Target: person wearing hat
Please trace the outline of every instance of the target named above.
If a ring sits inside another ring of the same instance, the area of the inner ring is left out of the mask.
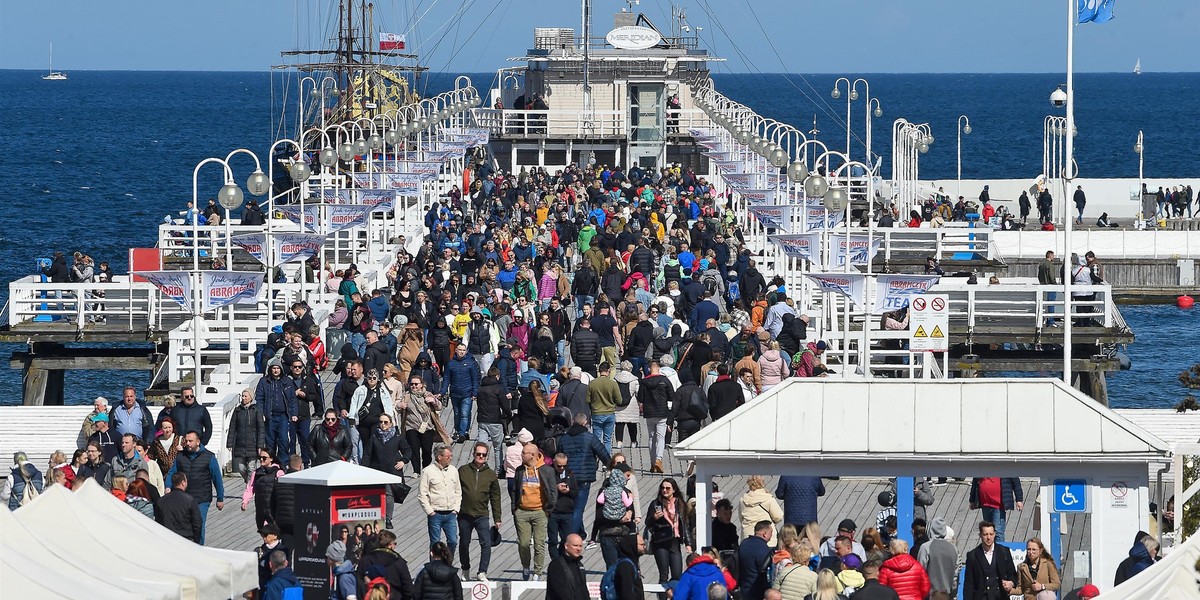
[[[290,563],[292,556],[292,551],[282,542],[280,529],[274,524],[270,523],[261,527],[258,532],[264,543],[257,548],[259,588],[264,590],[273,574],[270,562],[270,555],[275,551],[282,551]]]
[[[948,593],[957,590],[957,563],[958,555],[955,545],[949,539],[952,533],[944,518],[936,516],[928,524],[929,541],[921,545],[917,555],[918,562],[926,569],[931,585],[931,591],[943,591]]]
[[[330,590],[330,600],[349,600],[357,597],[357,579],[354,564],[347,555],[346,544],[340,540],[335,540],[328,546],[325,554],[326,562],[332,570],[333,581]]]
[[[827,368],[821,360],[822,356],[829,346],[824,340],[819,340],[814,342],[809,342],[801,352],[801,356],[798,362],[796,376],[799,377],[823,377],[829,372]]]
[[[120,436],[114,432],[110,430],[110,416],[107,414],[98,414],[92,418],[95,430],[89,438],[88,442],[97,444],[101,451],[104,461],[111,463],[119,452],[119,444]]]
[[[96,430],[94,418],[100,414],[108,414],[110,410],[109,402],[104,396],[98,396],[93,403],[93,410],[85,418],[81,428],[80,433],[77,439],[77,447],[84,447],[87,442]]]
[[[867,554],[865,549],[856,537],[857,525],[852,519],[847,518],[840,521],[837,527],[837,536],[832,536],[820,547],[819,554],[823,557],[838,556],[835,544],[836,537],[841,536],[847,537],[852,541],[851,545],[852,553],[860,557],[866,558]]]
[[[266,423],[265,447],[270,450],[285,464],[292,454],[295,442],[291,434],[292,424],[298,422],[299,408],[295,381],[289,377],[283,377],[283,368],[278,357],[274,357],[268,363],[267,371],[257,384],[254,394],[254,402]]]
[[[32,464],[28,462],[26,452],[15,452],[13,459],[13,467],[0,492],[0,501],[6,501],[8,506],[9,510],[15,510],[40,494],[44,488],[44,478],[41,472]]]
[[[1081,587],[1076,593],[1076,597],[1080,600],[1090,600],[1100,595],[1100,590],[1096,585],[1089,583]]]

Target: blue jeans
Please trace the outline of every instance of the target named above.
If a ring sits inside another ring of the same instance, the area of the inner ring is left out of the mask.
[[[1053,314],[1055,311],[1055,307],[1053,304],[1057,298],[1057,293],[1053,292],[1046,292],[1046,301],[1049,305],[1045,306],[1045,314]],[[1044,326],[1053,326],[1058,320],[1051,318],[1047,318]]]
[[[266,446],[274,452],[281,464],[286,464],[290,457],[293,444],[289,443],[291,439],[291,424],[288,415],[271,415],[267,423],[266,440]]]
[[[430,546],[441,540],[442,533],[445,533],[445,540],[453,557],[458,540],[458,515],[452,512],[436,512],[432,515],[428,516],[428,530],[430,542]]]
[[[204,545],[206,529],[206,524],[209,507],[211,502],[207,502],[203,503],[199,503],[198,506],[201,520],[200,539],[194,541],[200,545]]]
[[[996,537],[996,541],[1001,542],[1005,541],[1004,537],[1006,522],[1006,511],[1002,508],[998,508],[982,507],[982,516],[984,520],[992,522],[995,526]]]
[[[468,396],[464,398],[452,398],[452,402],[455,421],[455,428],[454,435],[469,435],[473,401],[472,397]]]
[[[361,333],[356,332],[351,334],[349,342],[353,347],[360,359],[364,357],[367,344],[365,336]]]
[[[300,452],[303,460],[303,464],[307,467],[313,462],[313,453],[310,446],[309,436],[312,423],[310,419],[301,418],[295,423],[291,424],[293,440],[299,442]],[[294,444],[289,443],[289,448],[294,447]]]
[[[558,354],[557,368],[562,368],[566,363],[566,345],[565,338],[561,340],[557,341],[556,346],[557,356]]]
[[[572,531],[587,539],[587,534],[583,522],[583,513],[587,505],[591,501],[590,490],[593,482],[579,482],[578,494],[576,498],[572,521]]]
[[[552,560],[557,559],[561,553],[561,545],[565,540],[566,536],[573,531],[574,513],[564,513],[552,512],[549,516],[547,527],[547,541],[549,548],[549,553]]]
[[[639,378],[648,376],[649,372],[646,359],[644,356],[637,356],[631,357],[629,359],[633,367],[633,374]]]
[[[615,431],[615,414],[599,415],[592,414],[592,431],[603,445],[607,453],[611,456],[612,450],[612,444]]]
[[[579,295],[575,296],[576,318],[583,314],[583,306],[586,304],[595,304],[595,296]]]

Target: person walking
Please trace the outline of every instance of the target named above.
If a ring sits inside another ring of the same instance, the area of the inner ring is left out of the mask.
[[[455,351],[454,357],[446,367],[442,384],[441,395],[450,399],[454,414],[454,443],[461,443],[469,438],[472,405],[477,394],[481,378],[479,364],[474,357],[467,353],[467,344],[459,344]]]
[[[423,469],[433,462],[433,454],[432,450],[435,440],[438,436],[438,425],[439,413],[446,406],[427,386],[427,382],[417,373],[410,374],[408,390],[396,401],[398,421],[403,427],[404,435],[411,449],[414,469]]]
[[[568,534],[573,531],[575,508],[576,502],[587,502],[587,498],[579,498],[579,487],[574,475],[568,465],[568,458],[566,454],[559,452],[553,457],[552,465],[556,474],[555,486],[557,490],[557,497],[556,502],[548,517],[547,534],[547,541],[551,559],[556,559],[561,552],[561,546]]]
[[[985,520],[979,523],[980,544],[967,553],[963,593],[963,600],[1007,600],[1016,586],[1017,575],[1010,551],[1007,547],[997,544],[998,536],[995,525]]]
[[[556,504],[559,490],[557,474],[553,468],[544,464],[542,453],[535,443],[525,443],[522,452],[522,464],[509,487],[517,534],[518,553],[522,568],[522,579],[537,581],[541,579],[545,562],[547,522],[549,512]],[[571,534],[568,539],[572,536],[579,540],[580,552],[582,551],[582,537],[577,534]]]
[[[417,576],[413,584],[414,598],[418,600],[463,600],[462,582],[458,569],[453,567],[453,549],[440,541],[431,545],[429,553],[430,560]]]
[[[670,580],[678,580],[683,571],[683,557],[690,554],[692,550],[691,528],[688,518],[687,504],[682,491],[674,479],[669,477],[662,480],[656,498],[652,500],[646,513],[646,528],[650,535],[650,543],[653,548],[653,554],[659,573],[659,583],[662,584]]]
[[[918,561],[926,571],[930,581],[931,591],[940,591],[949,593],[957,589],[957,565],[958,555],[955,545],[947,539],[949,531],[946,522],[942,517],[938,516],[929,521],[928,531],[930,535],[930,540],[920,546],[917,555]]]
[[[606,453],[611,455],[616,422],[616,407],[622,402],[622,398],[620,386],[612,376],[612,364],[605,362],[600,364],[598,370],[599,376],[587,385],[587,397],[591,415],[592,430],[596,438],[600,440]]]
[[[337,417],[337,412],[332,408],[328,408],[325,413],[323,421],[313,426],[312,431],[309,437],[313,456],[313,464],[320,465],[341,460],[349,460],[353,451],[353,444],[351,435],[343,420]]]
[[[775,525],[783,520],[784,514],[776,499],[765,488],[763,477],[758,475],[753,475],[747,478],[748,491],[743,494],[740,499],[740,512],[742,519],[742,532],[755,531],[756,525],[759,521],[768,521]],[[773,547],[777,545],[777,537],[773,527],[768,539],[769,545]]]
[[[574,474],[578,486],[578,498],[590,498],[590,488],[596,480],[596,475],[599,465],[607,465],[611,458],[597,437],[587,429],[588,416],[581,414],[574,415],[573,423],[558,440],[558,449],[568,457],[568,466]],[[584,535],[583,514],[586,502],[575,502],[571,531]]]
[[[247,482],[253,470],[252,463],[256,460],[260,448],[268,448],[275,453],[275,448],[268,445],[265,438],[265,420],[259,406],[254,401],[254,392],[245,388],[241,393],[241,401],[234,409],[230,419],[229,429],[226,435],[226,447],[232,452],[231,469]]]
[[[1078,213],[1076,220],[1076,224],[1083,225],[1083,220],[1084,212],[1086,204],[1086,195],[1082,189],[1082,185],[1078,185],[1076,190],[1073,196],[1073,200]]]
[[[893,539],[889,544],[889,550],[893,555],[881,565],[879,582],[895,590],[901,600],[924,600],[929,594],[931,586],[927,573],[917,560],[909,554],[908,543],[902,539]]]
[[[267,372],[258,382],[253,400],[261,409],[266,421],[266,446],[283,461],[287,461],[292,453],[294,442],[290,432],[294,423],[298,423],[299,407],[297,401],[295,384],[292,379],[282,377],[282,368],[278,358],[273,358],[268,364]]]
[[[482,380],[478,392],[476,407],[477,431],[476,441],[490,447],[490,454],[495,461],[495,469],[498,473],[502,467],[505,423],[511,418],[511,395],[501,382],[499,369],[492,366]]]
[[[502,527],[500,484],[496,473],[489,465],[490,444],[478,440],[474,445],[471,462],[459,467],[459,479],[461,487],[461,509],[457,517],[459,534],[458,545],[461,569],[464,578],[470,579],[470,548],[473,532],[478,534],[480,546],[480,559],[477,577],[478,581],[488,581],[487,573],[490,565],[492,542],[492,528]],[[489,507],[491,512],[491,520],[488,515]]]
[[[1019,478],[1014,477],[1002,478],[991,477],[987,478],[973,478],[969,495],[970,509],[981,509],[983,520],[993,523],[997,541],[1003,542],[1007,517],[1007,511],[1015,509],[1019,511],[1023,509],[1023,490]]]
[[[365,443],[362,464],[367,467],[399,477],[403,480],[405,466],[411,462],[412,451],[403,435],[399,433],[392,415],[385,414],[380,416],[379,421]],[[401,484],[389,484],[384,486],[386,495],[385,527],[391,528],[396,494],[400,491]]]
[[[225,497],[224,485],[218,460],[213,453],[204,448],[196,431],[189,431],[184,438],[184,450],[177,455],[175,463],[165,477],[169,481],[173,481],[173,477],[176,472],[185,473],[188,483],[187,493],[194,498],[200,511],[201,525],[199,536],[195,541],[200,545],[204,545],[207,514],[215,488],[217,511],[223,510]]]
[[[245,511],[252,499],[255,506],[255,524],[260,528],[275,521],[270,512],[270,500],[278,478],[284,474],[283,468],[276,464],[270,451],[264,448],[259,448],[257,456],[259,465],[251,472],[242,497],[241,510]]]
[[[563,552],[558,558],[551,562],[547,575],[546,600],[578,600],[590,597],[582,567],[584,544],[582,537],[577,534],[569,534],[564,545]]]
[[[776,497],[783,500],[784,522],[799,525],[818,520],[818,497],[824,496],[826,491],[822,478],[813,476],[781,476],[776,492]]]
[[[1026,543],[1026,556],[1017,569],[1018,580],[1016,589],[1012,590],[1012,594],[1022,594],[1025,600],[1037,600],[1044,596],[1043,592],[1048,592],[1051,596],[1061,588],[1061,580],[1057,567],[1040,539],[1032,536]]]
[[[442,444],[438,444],[433,447],[434,462],[421,471],[419,487],[419,501],[427,517],[430,545],[440,542],[444,531],[450,554],[447,563],[452,564],[454,550],[458,539],[457,518],[462,502],[462,490],[458,470],[451,466],[453,455],[450,447]]]
[[[167,492],[158,502],[155,508],[155,520],[167,529],[193,542],[200,543],[203,538],[203,517],[200,509],[194,497],[187,492],[189,483],[187,475],[182,472],[172,474],[169,481],[171,485]]]
[[[650,362],[650,375],[640,381],[637,400],[644,418],[649,436],[650,456],[652,463],[651,473],[663,473],[663,460],[665,456],[665,447],[669,434],[668,422],[670,415],[670,402],[675,393],[675,388],[667,377],[662,374],[660,362],[656,360]]]

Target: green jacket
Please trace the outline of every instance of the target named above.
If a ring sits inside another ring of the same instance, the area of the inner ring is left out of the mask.
[[[459,476],[462,494],[461,513],[474,517],[487,516],[489,502],[490,502],[493,521],[501,521],[501,493],[497,475],[491,467],[485,464],[482,469],[477,470],[472,462],[459,467]]]
[[[600,376],[596,378],[588,384],[587,398],[593,415],[606,415],[615,413],[617,404],[621,401],[621,393],[618,383],[611,377]]]

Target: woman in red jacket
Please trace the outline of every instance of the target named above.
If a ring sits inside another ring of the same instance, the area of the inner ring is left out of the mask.
[[[888,546],[893,556],[883,563],[880,570],[879,579],[880,583],[892,588],[898,595],[901,600],[924,600],[928,595],[931,589],[930,581],[926,572],[919,562],[908,553],[909,549],[907,542],[900,539],[893,539]]]

